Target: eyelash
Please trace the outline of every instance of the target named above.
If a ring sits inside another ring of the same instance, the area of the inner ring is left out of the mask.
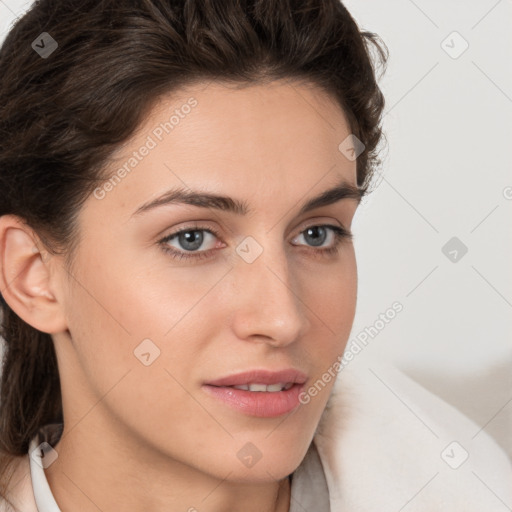
[[[210,257],[212,252],[219,249],[212,249],[205,251],[188,251],[190,252],[179,251],[170,247],[167,242],[183,233],[189,232],[202,231],[208,232],[218,238],[221,236],[215,229],[197,226],[182,229],[165,237],[159,241],[163,251],[174,259],[181,260],[188,260],[192,259],[199,260]],[[342,242],[353,240],[353,234],[348,230],[342,227],[326,224],[312,225],[307,227],[298,234],[301,234],[311,228],[318,227],[329,228],[334,232],[335,240],[334,245],[328,248],[314,250],[312,251],[318,255],[327,257],[338,253]]]

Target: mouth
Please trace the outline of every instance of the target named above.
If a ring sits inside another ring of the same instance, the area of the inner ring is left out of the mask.
[[[251,370],[240,373],[230,375],[206,382],[204,383],[212,386],[233,387],[243,386],[241,389],[253,391],[281,391],[283,387],[290,387],[294,384],[303,384],[308,378],[304,372],[294,368],[287,368],[279,371],[271,371],[264,369],[259,369]],[[263,386],[267,387],[264,390]]]
[[[278,392],[289,389],[296,383],[290,382],[284,383],[270,384],[268,385],[260,383],[255,383],[245,384],[230,386],[222,386],[225,387],[229,387],[235,389],[254,392]]]
[[[256,370],[230,376],[204,383],[202,388],[209,396],[219,400],[225,405],[246,415],[264,418],[269,418],[283,415],[291,412],[300,405],[299,397],[307,379],[307,375],[295,369],[288,369],[283,371],[273,372],[262,370]]]

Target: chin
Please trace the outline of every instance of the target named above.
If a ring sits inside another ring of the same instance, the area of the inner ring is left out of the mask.
[[[286,440],[282,440],[277,437],[271,441],[272,435],[265,439],[268,433],[259,440],[254,436],[249,436],[245,439],[236,441],[235,457],[223,457],[225,461],[224,475],[231,473],[227,479],[238,482],[267,483],[284,479],[296,470],[305,456],[310,444],[307,440],[290,435],[286,435]]]
[[[284,479],[294,472],[300,464],[302,460],[294,457],[284,462],[281,460],[269,460],[264,463],[262,459],[251,468],[226,468],[226,473],[232,472],[226,480],[236,483],[255,484],[255,483],[264,484],[279,481]]]

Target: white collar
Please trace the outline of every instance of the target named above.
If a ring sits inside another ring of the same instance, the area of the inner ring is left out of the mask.
[[[45,458],[51,457],[54,451],[52,447],[56,442],[61,433],[63,424],[59,424],[50,424],[43,426],[32,439],[29,446],[29,451],[30,471],[34,496],[38,512],[61,512],[57,504],[50,488],[43,468],[50,464],[45,464]]]

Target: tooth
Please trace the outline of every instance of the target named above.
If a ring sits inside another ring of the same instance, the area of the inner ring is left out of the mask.
[[[245,390],[249,390],[249,386],[247,385],[234,385],[236,386],[232,386],[236,389]]]
[[[249,384],[249,390],[255,392],[264,392],[267,390],[267,386],[263,384]]]
[[[275,392],[282,391],[284,385],[280,383],[276,384],[270,385],[267,386],[267,391],[271,392]]]

